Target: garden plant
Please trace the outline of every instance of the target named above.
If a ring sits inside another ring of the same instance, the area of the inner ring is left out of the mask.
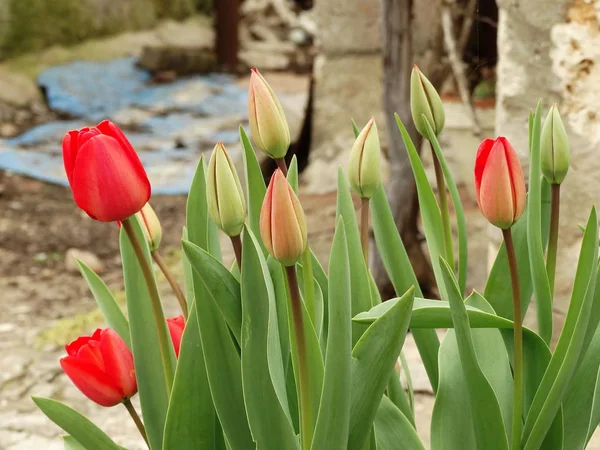
[[[396,117],[416,182],[422,225],[440,299],[424,298],[393,218],[381,179],[381,154],[376,124],[372,118],[361,131],[353,121],[355,140],[346,170],[339,168],[335,226],[328,267],[323,269],[307,241],[307,223],[298,195],[298,168],[295,158],[286,164],[290,135],[284,113],[275,93],[255,68],[251,75],[248,101],[252,143],[276,161],[278,168],[266,186],[251,140],[240,126],[244,168],[243,185],[223,144],[217,143],[208,162],[201,158],[189,192],[182,246],[184,282],[181,289],[159,256],[161,225],[148,203],[152,191],[143,166],[124,134],[110,121],[66,134],[63,143],[64,165],[76,204],[95,220],[118,223],[127,308],[124,312],[100,277],[81,262],[79,266],[109,326],[68,344],[60,366],[84,395],[104,407],[125,406],[151,450],[424,450],[415,427],[415,408],[409,368],[401,352],[407,333],[412,333],[435,397],[430,433],[432,450],[583,450],[600,421],[600,301],[597,214],[591,204],[588,224],[563,224],[582,227],[581,248],[568,311],[563,329],[553,329],[552,315],[558,239],[560,189],[569,167],[569,143],[556,105],[542,118],[541,102],[529,118],[529,171],[527,184],[517,155],[507,138],[487,139],[480,144],[474,163],[475,192],[481,212],[503,239],[482,292],[467,292],[467,231],[460,195],[438,140],[446,118],[440,97],[416,66],[411,75],[411,111],[417,129],[433,152],[437,190],[430,185],[419,153],[400,118]],[[124,449],[87,418],[55,399],[33,398],[41,410],[66,432],[66,449],[115,450]],[[368,268],[369,253],[379,252],[398,297],[383,302]],[[181,316],[166,320],[152,262],[164,273],[181,307]],[[236,258],[231,267],[222,264],[220,233],[228,235]],[[536,330],[523,327],[523,317],[535,303]],[[129,400],[139,394],[140,415]],[[368,246],[371,225],[375,245]]]

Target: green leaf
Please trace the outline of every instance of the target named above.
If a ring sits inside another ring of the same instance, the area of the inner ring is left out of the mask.
[[[328,280],[324,270],[320,263],[312,251],[310,252],[314,279],[318,285],[317,297],[320,293],[322,301],[322,316],[321,320],[322,324],[322,328],[320,332],[320,338],[323,343],[326,343],[328,332],[328,313],[329,309],[328,292]],[[318,305],[318,299],[316,301]]]
[[[406,383],[408,396],[409,400],[410,408],[413,413],[413,422],[414,420],[414,392],[411,374],[409,366],[407,361],[405,357],[404,351],[402,351],[400,355],[401,370],[403,370]],[[413,339],[414,337],[414,331],[413,333]]]
[[[438,257],[440,255],[444,255],[444,241],[442,231],[442,223],[441,214],[433,191],[429,183],[424,167],[417,151],[405,127],[396,113],[395,118],[408,154],[415,180],[423,225],[433,270],[440,294],[442,298],[446,298],[445,287],[443,281],[443,276]]]
[[[125,231],[121,229],[120,243],[124,277],[127,306],[128,311],[132,346],[142,412],[147,430],[148,439],[153,450],[161,450],[163,438],[163,431],[168,408],[170,388],[166,380],[159,348],[159,340],[151,300],[146,283],[134,251]],[[149,261],[150,255],[143,232],[137,220],[134,216],[130,222]],[[164,333],[169,336],[166,321],[160,325],[165,327]],[[175,355],[171,346],[171,357],[174,367]]]
[[[541,181],[540,154],[541,100],[537,106],[533,122],[533,129],[531,133],[531,143],[528,202],[529,206],[527,210],[527,241],[529,253],[529,260],[532,277],[534,295],[536,300],[536,307],[538,327],[540,335],[548,344],[552,337],[552,326],[553,322],[552,309],[552,295],[545,265],[542,236],[541,215]]]
[[[270,255],[267,257],[267,264],[273,284],[277,315],[277,321],[279,332],[279,342],[281,349],[283,367],[287,369],[290,363],[290,355],[291,347],[288,314],[288,302],[289,302],[287,285],[281,264]]]
[[[592,338],[588,345],[585,340],[582,351],[585,352],[569,386],[563,402],[565,440],[565,449],[583,449],[588,439],[588,429],[594,430],[599,423],[593,419],[593,410],[599,408],[596,404],[599,400],[597,383],[600,365],[600,329],[598,329],[598,309],[600,305],[600,278],[597,273],[592,310],[590,316],[586,338],[591,330],[595,331]],[[591,420],[582,420],[587,417]]]
[[[451,309],[455,330],[455,337],[458,350],[459,358],[464,375],[464,380],[468,386],[467,395],[472,416],[472,425],[474,429],[476,448],[495,449],[504,450],[508,449],[507,435],[503,421],[503,414],[494,390],[483,371],[478,360],[467,311],[451,268],[440,255],[439,259],[443,272],[443,278]]]
[[[184,286],[185,290],[186,300],[188,304],[188,308],[191,309],[191,304],[193,304],[194,297],[193,276],[193,271],[187,257],[181,258],[183,267],[184,281]],[[183,226],[182,241],[188,241],[189,239],[187,229],[187,227]]]
[[[230,292],[222,282],[223,278],[205,278],[207,272],[194,265],[195,277],[194,275],[195,291],[205,292],[209,294],[196,298],[196,312],[209,386],[215,410],[228,443],[235,449],[246,449],[253,450],[255,446],[248,425],[243,396],[240,358],[228,327],[218,305]],[[183,243],[187,255],[194,252],[198,255],[202,250],[198,247],[193,248],[193,243]]]
[[[280,351],[279,345],[274,345],[268,334],[276,335],[278,333],[273,286],[264,257],[257,241],[250,229],[246,229],[243,234],[243,251],[241,277],[242,316],[241,351],[243,389],[250,429],[258,448],[271,449],[295,449],[299,447],[289,415],[286,398],[282,398],[279,390],[276,385],[285,385],[285,379],[272,379],[273,368],[269,361],[268,353]],[[281,354],[279,360],[281,364]]]
[[[525,422],[522,441],[526,450],[538,449],[558,412],[580,358],[587,330],[594,294],[598,264],[598,228],[595,207],[591,212],[583,239],[570,305],[562,332],[559,339],[556,349],[533,401]]]
[[[512,291],[505,288],[510,282],[509,267],[504,243],[502,243],[490,272],[484,291],[484,296],[498,315],[513,320]],[[528,200],[525,211],[518,222],[511,227],[516,254],[522,305],[522,314],[524,318],[531,299],[533,289],[532,284],[532,278],[529,261],[529,253],[527,241],[527,211],[530,203]],[[551,193],[550,187],[546,181],[542,179],[542,235],[544,249],[547,242],[550,218]]]
[[[319,409],[311,449],[318,450],[326,448],[332,450],[345,450],[348,437],[350,418],[350,403],[352,332],[350,293],[350,276],[348,255],[344,225],[341,216],[338,220],[332,246],[329,267],[329,292],[331,299],[329,317],[328,337],[323,386],[319,405]]]
[[[248,212],[248,226],[256,236],[260,236],[260,213],[266,190],[265,183],[260,166],[257,159],[256,154],[248,137],[241,125],[239,131],[242,144],[244,149],[243,156],[245,171],[245,178]],[[264,254],[267,254],[261,240],[259,243]]]
[[[215,303],[230,329],[238,344],[241,342],[241,335],[242,313],[240,287],[239,283],[229,271],[218,261],[211,255],[200,247],[190,242],[184,241],[182,243],[184,252],[195,274],[202,280],[203,286],[197,286],[197,290],[201,292],[210,292],[212,297],[215,299]]]
[[[336,215],[342,217],[347,238],[348,252],[350,264],[352,316],[370,309],[371,303],[368,271],[363,258],[359,227],[357,221],[349,184],[343,171],[340,167],[338,170],[338,185]],[[353,343],[357,342],[364,330],[362,325],[353,324]]]
[[[422,293],[411,263],[397,228],[384,190],[381,188],[375,192],[370,201],[374,234],[377,248],[397,295],[407,291],[412,285],[415,289],[416,295],[422,297]],[[412,333],[428,376],[431,385],[434,392],[436,391],[438,382],[438,351],[440,346],[438,337],[434,330],[413,330]]]
[[[82,446],[87,450],[121,450],[121,447],[116,444],[113,440],[87,418],[69,407],[57,401],[51,399],[39,397],[33,397],[33,400],[43,413],[61,428],[68,433]]]
[[[369,327],[355,345],[352,352],[352,375],[350,433],[347,450],[362,450],[368,440],[373,422],[390,376],[402,348],[410,320],[414,296],[414,288],[410,288],[392,307]]]
[[[76,439],[69,435],[65,435],[67,436],[63,436],[64,450],[86,450]]]
[[[216,430],[217,423],[209,387],[196,314],[196,306],[195,301],[192,305],[182,338],[179,359],[165,427],[164,440],[163,446],[157,448],[170,449],[184,448],[195,449],[215,449],[217,439]]]
[[[293,155],[291,162],[288,168],[287,180],[296,194],[298,194],[298,165],[296,155]]]
[[[77,264],[82,275],[86,281],[95,299],[98,306],[110,328],[114,329],[125,342],[131,350],[131,342],[129,325],[128,321],[110,290],[99,276],[90,268],[80,260],[76,260]]]
[[[425,116],[423,116],[429,140],[441,166],[444,177],[451,196],[456,218],[458,238],[458,281],[461,293],[465,292],[466,287],[468,255],[467,248],[467,235],[465,215],[458,189],[434,131]]]
[[[414,428],[407,418],[402,413],[388,398],[384,396],[381,401],[374,420],[374,427],[377,446],[377,450],[425,450]]]
[[[357,138],[360,133],[361,130],[360,129],[354,120],[355,119],[351,119],[351,123],[353,131],[354,137],[355,138]]]
[[[387,396],[409,421],[414,428],[415,425],[413,407],[409,401],[409,399],[403,388],[399,375],[395,367],[391,373],[390,381],[388,382],[387,391]],[[412,398],[412,392],[411,395],[411,400]]]

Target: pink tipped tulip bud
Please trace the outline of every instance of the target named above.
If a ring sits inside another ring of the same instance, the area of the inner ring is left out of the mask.
[[[444,127],[445,123],[445,114],[441,98],[431,83],[419,69],[415,64],[411,74],[410,87],[410,96],[411,114],[417,130],[423,137],[428,138],[427,129],[423,117],[425,117],[433,129],[436,136],[440,134]]]
[[[246,206],[243,191],[236,171],[233,163],[222,143],[218,143],[214,149],[209,162],[207,181],[207,196],[209,213],[212,219],[220,229],[230,236],[238,236],[241,232],[246,216]]]
[[[502,229],[508,229],[519,219],[524,210],[526,202],[526,193],[524,177],[519,160],[513,148],[506,138],[499,137],[495,140],[487,139],[482,142],[477,153],[474,172],[477,203],[484,217],[492,224]]]
[[[361,198],[370,198],[381,185],[381,154],[377,128],[373,118],[372,117],[357,137],[351,150],[348,169],[349,173],[349,180],[352,187]]]
[[[548,183],[553,184],[561,184],[564,180],[567,174],[569,168],[570,150],[567,134],[557,107],[554,104],[550,109],[544,123],[541,133],[541,170]]]
[[[249,91],[249,120],[251,128],[251,133],[254,143],[271,158],[278,159],[285,157],[290,144],[290,133],[283,109],[275,93],[255,67],[251,72]]]
[[[269,253],[285,266],[292,266],[298,261],[307,246],[307,229],[305,216],[298,199],[282,172],[278,168],[270,181],[262,207],[260,219],[260,232],[263,242]]]
[[[150,204],[148,202],[136,215],[138,218],[147,240],[150,250],[151,251],[155,251],[159,248],[162,237],[162,230],[160,222],[156,214]]]

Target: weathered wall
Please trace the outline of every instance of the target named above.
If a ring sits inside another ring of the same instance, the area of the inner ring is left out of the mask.
[[[153,26],[160,18],[170,18],[181,19],[193,13],[196,7],[196,0],[25,0],[3,0],[0,4],[0,60],[29,51],[35,51],[55,44],[66,45],[77,43],[86,39],[131,30],[145,29]]]
[[[600,197],[600,160],[598,150],[600,139],[600,40],[600,3],[580,0],[530,1],[503,0],[498,2],[500,8],[498,86],[496,130],[498,134],[506,135],[525,158],[527,150],[527,114],[541,97],[545,110],[552,103],[558,104],[569,135],[572,157],[569,173],[561,189],[561,203],[560,226],[555,309],[563,313],[567,311],[582,235],[578,226],[586,223],[591,207]]]

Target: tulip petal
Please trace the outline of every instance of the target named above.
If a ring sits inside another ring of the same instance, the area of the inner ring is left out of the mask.
[[[474,172],[475,182],[476,198],[479,205],[480,189],[481,183],[484,170],[490,152],[494,144],[494,139],[487,139],[483,140],[478,149],[476,157]]]
[[[69,344],[65,346],[68,355],[75,356],[76,356],[80,348],[88,343],[92,337],[88,336],[81,336]]]
[[[506,159],[510,177],[513,197],[514,213],[514,221],[518,220],[524,211],[526,202],[526,190],[522,168],[518,157],[514,149],[508,140],[502,136],[497,139],[502,142],[505,150]]]
[[[167,319],[167,323],[170,335],[174,348],[177,358],[179,355],[180,348],[182,336],[185,326],[184,316],[180,315],[179,317]]]
[[[86,142],[79,150],[75,164],[72,186],[75,201],[80,208],[93,218],[100,221],[108,222],[126,219],[142,209],[150,197],[150,185],[145,172],[138,157],[132,158],[127,155],[115,139],[106,135],[97,135]]]
[[[101,352],[100,347],[100,342],[91,340],[88,343],[80,348],[76,356],[78,360],[87,362],[91,365],[96,367],[100,371],[105,371],[105,366]]]
[[[221,228],[231,235],[238,235],[241,231],[245,218],[245,205],[243,201],[243,197],[233,198],[237,195],[239,196],[241,189],[239,182],[234,174],[232,166],[225,151],[220,150],[216,155],[215,161],[217,198],[221,200],[218,205]],[[235,190],[230,188],[235,185]]]
[[[123,394],[112,378],[102,371],[98,370],[96,366],[92,365],[73,356],[67,356],[60,359],[60,364],[63,370],[79,390],[86,396],[93,401],[105,407],[113,406],[121,402],[125,398]]]
[[[133,396],[137,391],[137,383],[135,373],[133,355],[121,337],[113,330],[109,328],[104,330],[99,344],[105,368],[105,372],[114,379],[116,384],[121,387],[122,393],[127,397]]]
[[[70,185],[72,185],[73,172],[78,149],[77,142],[79,132],[75,130],[72,130],[65,134],[62,142],[63,162],[66,174]]]
[[[268,186],[261,209],[259,228],[260,230],[261,238],[265,247],[270,254],[273,254],[273,243],[271,224],[272,209],[274,184],[272,179]]]
[[[304,215],[299,205],[294,204],[295,196],[283,174],[280,170],[277,170],[274,176],[271,212],[271,228],[273,252],[273,256],[285,266],[293,265],[297,261],[304,249],[306,241],[305,232],[301,228],[301,224],[306,230]]]
[[[512,187],[512,183],[504,146],[503,141],[497,140],[496,141],[489,152],[481,178],[481,182],[479,192],[479,205],[483,214],[490,223],[500,228],[505,229],[511,226],[514,220],[515,214]]]

